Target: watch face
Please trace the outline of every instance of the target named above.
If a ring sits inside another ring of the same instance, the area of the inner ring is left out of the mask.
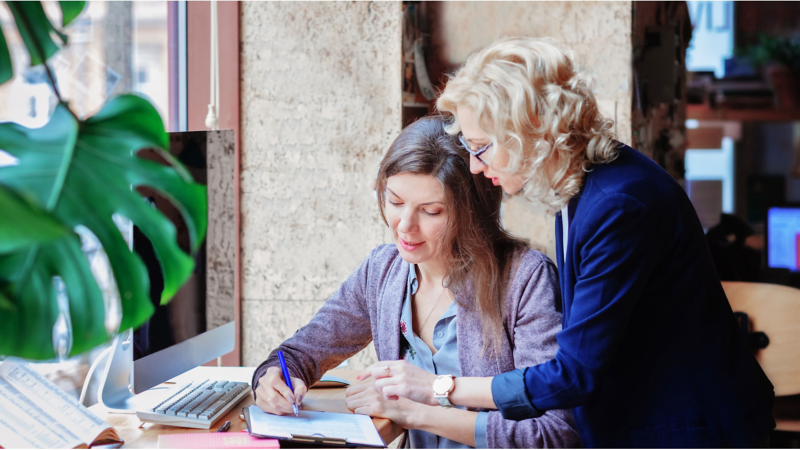
[[[433,389],[436,394],[443,395],[447,394],[451,390],[454,383],[453,378],[449,376],[440,376],[434,381],[433,385]]]

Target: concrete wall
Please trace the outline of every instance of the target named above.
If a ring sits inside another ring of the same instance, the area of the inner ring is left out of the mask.
[[[241,12],[241,102],[242,164],[241,187],[242,241],[242,365],[258,365],[271,350],[308,321],[331,293],[375,246],[388,241],[388,235],[379,215],[370,185],[383,152],[401,129],[401,44],[401,3],[333,2],[329,3],[243,2]],[[358,368],[372,362],[373,356],[364,352],[350,363]]]
[[[579,69],[595,77],[595,92],[601,108],[607,117],[615,119],[618,138],[625,143],[631,143],[631,99],[632,95],[631,44],[632,11],[631,2],[443,2],[440,23],[444,37],[444,52],[449,64],[461,64],[471,53],[484,47],[500,37],[518,35],[554,38],[573,51]],[[543,251],[555,261],[554,219],[536,212],[521,198],[513,198],[505,202],[503,214],[504,223],[509,230],[520,236],[530,240],[534,247]]]
[[[382,154],[399,131],[401,120],[401,2],[388,3],[338,2],[334,3],[244,2],[241,9],[242,245],[242,331],[243,365],[257,365],[272,349],[302,326],[373,247],[390,239],[380,218],[369,186]],[[597,77],[597,94],[606,113],[617,120],[617,131],[622,141],[630,142],[631,42],[631,2],[573,3],[458,3],[444,3],[440,25],[447,36],[447,52],[452,63],[461,63],[468,54],[504,35],[552,36],[573,49],[580,67]],[[508,227],[554,257],[553,219],[538,215],[519,199],[507,202],[503,214]],[[363,352],[351,360],[351,367],[361,367],[373,361],[374,352]]]
[[[235,261],[235,194],[233,177],[235,161],[234,157],[235,139],[233,130],[221,130],[217,131],[208,131],[206,136],[207,154],[207,181],[209,200],[209,218],[206,242],[206,274],[207,308],[206,319],[208,328],[217,327],[234,320],[235,314],[233,302],[234,295]]]

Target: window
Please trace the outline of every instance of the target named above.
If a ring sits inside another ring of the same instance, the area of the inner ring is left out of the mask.
[[[169,1],[138,2],[89,2],[85,10],[66,30],[70,44],[50,59],[49,63],[57,80],[59,92],[79,117],[89,116],[98,111],[109,97],[123,93],[134,92],[147,97],[160,113],[167,129],[171,129],[169,95],[170,57],[177,58],[177,52],[170,53],[169,36],[176,35],[168,30]],[[0,6],[0,21],[5,31],[15,70],[15,78],[0,87],[0,121],[13,121],[28,127],[40,127],[46,124],[57,100],[49,87],[43,67],[28,67],[28,55],[16,29],[13,18],[7,8]],[[56,2],[44,2],[45,10],[55,24],[60,19],[60,10]]]
[[[686,65],[688,71],[713,71],[718,79],[724,77],[724,60],[731,57],[733,52],[733,34],[734,30],[733,15],[733,1],[687,1],[693,28],[692,39],[686,55]]]

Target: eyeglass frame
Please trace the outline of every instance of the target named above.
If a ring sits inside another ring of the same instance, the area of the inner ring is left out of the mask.
[[[459,133],[459,140],[462,145],[467,152],[474,157],[483,164],[488,167],[490,165],[479,156],[486,152],[489,148],[493,146],[493,141],[483,147],[477,150],[472,150],[469,145],[464,139],[463,133]]]

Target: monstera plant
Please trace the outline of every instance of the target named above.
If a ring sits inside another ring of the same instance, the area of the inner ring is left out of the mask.
[[[48,17],[40,2],[10,2],[5,3],[13,15],[17,30],[30,56],[30,65],[42,65],[58,102],[47,124],[43,128],[29,129],[14,123],[0,123],[0,148],[15,157],[16,164],[0,168],[0,355],[37,359],[54,358],[53,330],[59,311],[55,278],[62,280],[68,299],[73,340],[70,355],[79,354],[109,340],[104,299],[84,254],[75,228],[83,226],[97,237],[107,255],[119,292],[122,313],[120,329],[138,327],[155,311],[150,298],[149,278],[143,262],[132,252],[112,218],[116,215],[125,217],[139,227],[152,243],[163,271],[164,287],[161,302],[166,303],[190,276],[194,266],[194,259],[179,248],[173,223],[145,202],[134,188],[144,186],[156,190],[180,210],[190,236],[192,252],[196,251],[205,236],[207,223],[206,187],[193,183],[189,172],[168,153],[168,137],[158,111],[146,100],[134,95],[122,95],[108,101],[98,113],[83,120],[78,118],[61,97],[47,61],[68,43],[63,29],[83,11],[86,2],[59,2],[63,19],[56,25]],[[0,84],[14,77],[5,35],[13,30],[0,29]],[[172,166],[161,165],[136,156],[144,148],[157,150]]]

